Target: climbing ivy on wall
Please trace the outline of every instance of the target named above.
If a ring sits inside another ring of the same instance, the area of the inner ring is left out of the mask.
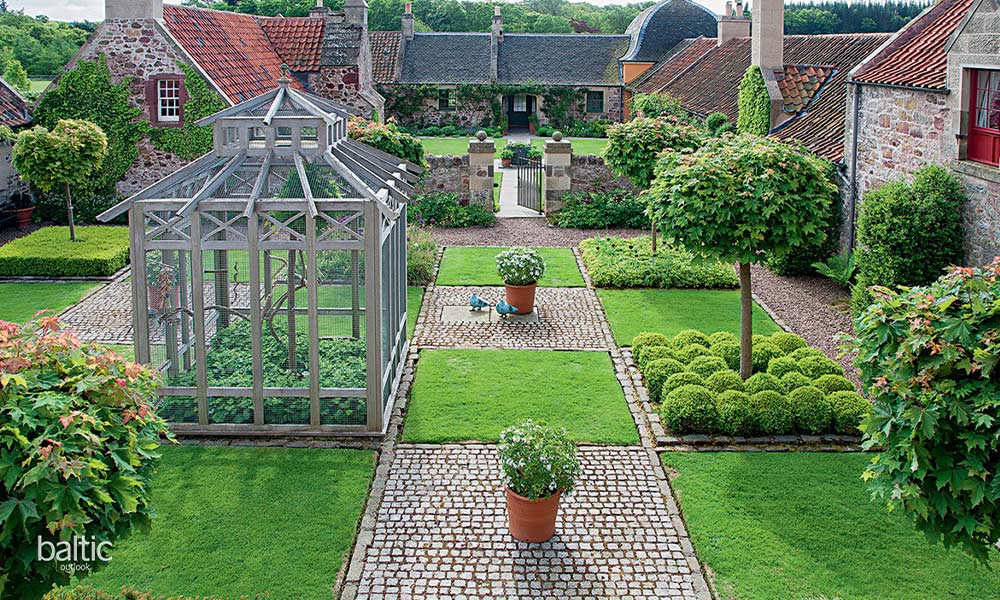
[[[403,84],[401,85],[387,85],[379,86],[378,91],[386,98],[386,114],[398,117],[405,121],[409,119],[423,110],[426,99],[438,98],[438,86],[424,84],[416,85]]]
[[[150,140],[154,147],[163,151],[172,153],[187,160],[193,160],[212,150],[213,144],[213,127],[193,125],[196,121],[220,111],[228,106],[225,102],[192,67],[182,64],[178,65],[185,75],[185,86],[188,93],[188,99],[184,105],[184,123],[182,128],[165,128],[151,129]]]
[[[771,106],[770,99],[762,73],[759,67],[751,65],[745,73],[739,87],[738,102],[738,117],[737,128],[739,132],[765,136],[770,132]]]

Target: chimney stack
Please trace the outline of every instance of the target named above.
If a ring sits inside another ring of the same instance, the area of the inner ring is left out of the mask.
[[[110,20],[163,19],[163,0],[106,0],[105,5],[105,19]]]
[[[324,5],[324,0],[316,0],[315,6],[310,9],[310,17],[325,17],[329,13],[329,9]]]
[[[405,8],[402,17],[401,29],[403,40],[408,41],[412,40],[414,36],[414,16],[412,12],[411,2],[405,3]]]
[[[783,30],[784,4],[783,0],[757,0],[752,11],[752,64],[760,67],[765,71],[783,70],[784,66],[783,55],[784,28]]]
[[[734,16],[732,0],[726,2],[725,14],[718,19],[718,25],[717,46],[721,46],[732,39],[749,37],[751,32],[750,29],[751,22],[743,16],[743,7],[742,0],[737,0],[736,5],[735,14]]]
[[[365,31],[367,36],[368,12],[368,6],[366,0],[346,0],[344,9],[347,24],[362,27]]]
[[[491,29],[491,55],[490,59],[491,71],[491,81],[495,82],[498,81],[499,44],[503,42],[503,20],[499,6],[494,6],[494,14],[492,18]]]
[[[494,6],[494,12],[491,25],[491,33],[501,41],[503,38],[503,18],[501,14],[499,6]]]

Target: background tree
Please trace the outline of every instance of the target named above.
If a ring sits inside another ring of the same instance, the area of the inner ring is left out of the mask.
[[[649,192],[651,217],[666,238],[696,254],[739,264],[741,299],[741,341],[740,374],[744,379],[752,375],[752,317],[751,264],[761,261],[764,254],[783,254],[807,243],[820,243],[825,236],[824,227],[839,190],[827,177],[827,167],[823,160],[774,140],[748,135],[741,135],[712,140],[693,153],[665,153],[657,166],[657,176]]]
[[[61,120],[51,132],[41,125],[20,134],[13,148],[13,164],[23,177],[43,191],[47,191],[62,186],[65,192],[65,201],[71,241],[76,241],[71,192],[71,185],[88,178],[99,169],[108,153],[107,139],[100,127],[91,122],[79,120]]]

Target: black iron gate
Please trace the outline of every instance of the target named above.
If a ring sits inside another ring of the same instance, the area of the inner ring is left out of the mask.
[[[524,164],[517,166],[517,204],[521,206],[542,213],[542,185],[544,174],[544,168],[541,160],[528,158]]]

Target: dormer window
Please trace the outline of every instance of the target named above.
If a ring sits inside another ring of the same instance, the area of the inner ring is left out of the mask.
[[[183,123],[183,106],[187,99],[187,94],[184,84],[183,75],[160,75],[150,78],[146,88],[147,104],[149,108],[150,122],[153,126],[172,127],[180,127]]]
[[[968,159],[1000,167],[1000,70],[975,69],[970,72],[971,91],[969,129],[967,152]]]

